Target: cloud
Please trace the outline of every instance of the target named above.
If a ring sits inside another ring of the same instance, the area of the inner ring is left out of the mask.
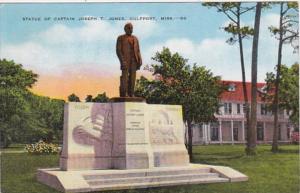
[[[37,71],[43,70],[44,71],[51,71],[52,69],[57,67],[57,65],[52,59],[52,54],[53,54],[50,50],[46,50],[45,47],[44,47],[37,43],[33,42],[27,42],[22,44],[14,45],[4,45],[1,50],[1,58],[13,59],[15,62],[23,64],[24,67]]]
[[[111,23],[107,21],[85,21],[79,26],[70,26],[62,24],[55,24],[42,31],[32,35],[27,42],[16,44],[5,44],[1,45],[1,57],[12,59],[39,74],[54,74],[62,76],[68,73],[74,73],[89,69],[98,73],[104,76],[119,73],[119,62],[115,53],[115,42],[117,36],[124,33],[123,28],[125,21]],[[177,52],[189,59],[189,63],[196,63],[199,65],[204,65],[216,75],[222,75],[223,79],[241,80],[239,51],[237,45],[230,46],[226,42],[226,35],[224,32],[224,37],[213,37],[196,41],[193,40],[188,37],[165,39],[164,41],[154,44],[152,40],[168,29],[159,24],[154,21],[140,21],[132,21],[134,28],[134,33],[140,40],[143,44],[142,53],[144,64],[152,64],[151,57],[158,51],[165,47],[170,48],[172,52]],[[267,26],[278,24],[279,14],[270,13],[263,16],[261,22],[261,29],[259,46],[259,62],[258,60],[259,81],[263,81],[266,72],[273,70],[276,64],[277,54],[277,46],[278,42],[272,37]],[[247,79],[250,80],[250,76],[252,39],[244,41],[245,63],[247,75]],[[294,62],[298,60],[297,56],[292,54],[293,50],[289,45],[285,45],[283,52],[283,63],[290,65]],[[245,22],[246,23],[253,25],[253,21]],[[139,16],[148,16],[144,14]]]
[[[259,69],[258,76],[261,77],[265,78],[266,71],[267,72],[274,71],[274,69],[277,63],[278,51],[278,41],[271,33],[269,29],[270,25],[271,26],[279,27],[279,14],[271,13],[264,15],[261,20],[259,46],[259,58],[258,62],[260,70]],[[298,60],[297,54],[293,53],[294,49],[293,48],[290,44],[285,44],[284,46],[283,44],[282,57],[282,63],[287,65],[291,65]]]
[[[112,23],[102,20],[95,21],[85,21],[79,26],[70,26],[63,24],[55,24],[44,30],[31,35],[28,41],[17,44],[5,44],[1,45],[1,57],[15,60],[16,62],[21,63],[27,68],[33,70],[37,73],[62,75],[70,69],[75,69],[79,71],[86,68],[92,69],[101,69],[106,72],[104,75],[112,74],[119,71],[119,62],[116,56],[115,49],[116,40],[117,36],[124,33],[123,26],[124,28],[125,21]],[[157,23],[153,21],[133,21],[134,29],[134,33],[142,40],[146,39],[159,33],[159,28]],[[140,15],[144,17],[148,15]],[[156,34],[153,33],[155,30]]]
[[[190,64],[196,63],[199,65],[203,65],[212,70],[215,75],[222,75],[222,77],[226,79],[239,78],[240,70],[239,65],[239,58],[238,51],[236,46],[231,46],[227,44],[225,39],[217,38],[205,39],[199,42],[194,42],[186,37],[181,39],[171,39],[167,41],[157,45],[152,46],[147,52],[148,54],[153,56],[157,51],[161,51],[163,47],[168,47],[173,53],[177,52],[184,57],[188,59]],[[150,63],[152,61],[146,61]]]
[[[90,43],[102,41],[100,42],[106,42],[114,39],[118,33],[117,25],[114,25],[106,21],[100,21],[84,21],[82,26],[78,27],[69,27],[65,25],[61,24],[56,24],[51,27],[47,30],[41,32],[37,35],[38,41],[43,41],[48,44],[56,44],[67,43],[72,44],[80,42]]]
[[[262,18],[262,20],[261,24],[263,28],[265,27],[272,26],[270,25],[274,26],[278,26],[279,24],[279,16],[280,18],[279,14],[271,13],[270,13],[266,15]]]
[[[180,38],[170,39],[150,47],[147,51],[146,58],[151,58],[157,51],[161,51],[163,47],[168,47],[173,53],[177,52],[189,60],[190,64],[196,63],[199,65],[204,65],[216,75],[221,75],[224,80],[242,80],[241,71],[239,50],[237,44],[233,45],[228,45],[225,38],[217,38],[210,38],[204,39],[199,42],[195,42],[188,38]],[[270,13],[261,18],[259,46],[258,61],[258,81],[264,81],[266,73],[274,70],[277,60],[278,41],[270,34],[268,27],[272,25],[274,26],[278,25],[279,19],[279,14]],[[244,40],[244,57],[246,72],[246,78],[249,82],[251,79],[251,63],[252,39]],[[293,48],[289,45],[284,45],[283,52],[282,63],[285,64],[290,65],[297,61],[298,61],[298,56],[293,53]],[[148,59],[147,64],[153,63],[154,62]],[[245,22],[246,25],[251,22]]]
[[[122,21],[118,21],[114,23],[111,23],[105,20],[85,20],[82,26],[78,27],[69,27],[65,25],[61,24],[56,24],[51,27],[45,31],[43,31],[36,35],[38,41],[43,41],[48,44],[75,43],[81,42],[88,43],[102,43],[106,44],[107,43],[115,40],[117,36],[124,33],[123,27],[126,22]],[[134,24],[134,34],[144,39],[148,38],[154,34],[153,31],[157,31],[158,27],[155,21],[148,21],[138,20],[130,22]],[[137,17],[148,17],[148,15],[141,15]],[[84,16],[87,17],[92,17],[90,16]]]

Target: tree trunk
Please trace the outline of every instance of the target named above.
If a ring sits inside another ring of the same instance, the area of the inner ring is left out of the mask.
[[[249,107],[248,96],[246,84],[245,66],[244,61],[243,47],[243,43],[240,31],[238,34],[239,49],[240,55],[241,68],[242,74],[243,96],[244,95],[245,112],[246,124],[247,135],[249,136],[248,132],[249,130],[250,119],[249,114]],[[238,31],[240,30],[240,10],[238,7],[237,19],[237,23]],[[247,140],[248,142],[248,137]]]
[[[192,147],[193,149],[192,144],[193,133],[192,128],[192,122],[189,120],[187,120],[188,128],[188,151],[190,162],[194,161],[193,160]]]
[[[255,155],[256,153],[256,134],[257,114],[257,68],[258,50],[259,30],[260,26],[261,8],[262,4],[263,3],[259,2],[256,5],[256,12],[255,17],[254,32],[252,48],[252,68],[251,77],[252,81],[251,88],[251,114],[250,127],[248,133],[251,135],[248,135],[248,141],[246,151],[247,155]]]
[[[272,147],[271,151],[273,152],[277,152],[278,150],[278,109],[279,103],[278,99],[279,89],[280,78],[281,66],[282,54],[282,50],[283,40],[282,42],[283,36],[282,22],[283,18],[283,2],[281,2],[280,5],[280,14],[279,31],[280,29],[279,36],[279,40],[278,55],[277,68],[275,84],[275,93],[273,104],[274,121],[273,138]]]

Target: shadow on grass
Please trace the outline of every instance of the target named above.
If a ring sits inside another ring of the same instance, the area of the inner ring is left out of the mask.
[[[240,155],[240,150],[239,152],[237,151],[233,152],[225,152],[209,153],[205,152],[205,153],[200,152],[196,152],[194,153],[193,151],[193,155],[209,156],[217,156],[215,155],[220,156],[233,156]]]
[[[291,149],[278,149],[280,150],[276,153],[285,154],[299,154],[299,150]]]
[[[209,156],[205,155],[205,158],[206,160],[215,159],[223,159],[228,160],[241,158],[245,156],[246,155],[239,154],[241,155],[233,155],[227,156],[229,155],[222,155],[218,154],[216,155],[217,154]],[[203,158],[204,156],[203,154],[198,154],[193,156],[196,157],[200,156],[200,160],[202,156]]]

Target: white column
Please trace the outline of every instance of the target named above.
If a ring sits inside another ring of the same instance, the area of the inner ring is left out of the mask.
[[[245,122],[243,119],[242,124],[242,140],[244,143],[245,139]]]
[[[208,142],[212,141],[211,140],[211,135],[210,128],[210,124],[209,122],[207,126],[208,134]]]
[[[204,143],[207,144],[207,133],[206,126],[207,125],[203,124],[204,138]]]
[[[206,139],[205,135],[205,131],[204,126],[205,125],[201,124],[202,132],[203,136],[202,134],[202,140],[205,144],[205,137]]]
[[[231,136],[232,144],[234,144],[234,140],[233,129],[233,120],[231,120]]]
[[[222,145],[222,122],[220,119],[219,124],[219,141]]]
[[[264,134],[263,138],[264,137],[263,141],[266,141],[266,124],[267,123],[263,122],[263,136]]]

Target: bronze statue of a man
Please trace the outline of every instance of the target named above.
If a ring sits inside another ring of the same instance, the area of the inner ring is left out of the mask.
[[[121,77],[120,78],[120,97],[133,97],[134,95],[134,91],[136,76],[136,71],[139,70],[142,64],[142,60],[140,52],[138,38],[133,35],[132,34],[133,30],[133,26],[131,23],[127,23],[124,27],[125,33],[124,35],[120,35],[117,40],[116,48],[116,52],[120,62],[122,73]]]

